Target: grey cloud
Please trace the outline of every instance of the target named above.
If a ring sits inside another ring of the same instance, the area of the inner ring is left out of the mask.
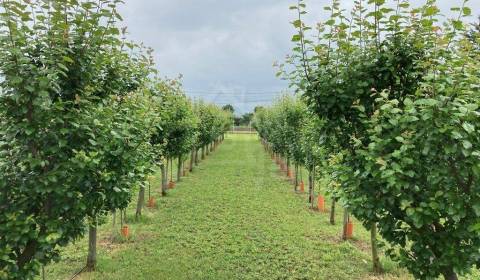
[[[288,22],[295,20],[295,13],[289,10],[290,5],[297,2],[293,0],[239,0],[235,1],[219,0],[127,0],[120,10],[130,33],[129,37],[155,49],[155,59],[159,70],[162,75],[173,77],[180,73],[184,74],[184,84],[192,97],[202,97],[208,101],[214,101],[220,104],[235,103],[236,109],[241,112],[251,111],[255,105],[267,104],[276,96],[280,89],[286,88],[286,83],[276,78],[272,63],[277,60],[282,60],[292,47],[290,40],[291,36],[295,31]],[[309,12],[306,18],[309,22],[325,18],[326,14],[322,7],[330,1],[321,0],[308,0]],[[445,12],[458,1],[440,0],[439,4]],[[341,0],[343,7],[348,8],[354,1]],[[425,2],[416,0],[417,6]]]

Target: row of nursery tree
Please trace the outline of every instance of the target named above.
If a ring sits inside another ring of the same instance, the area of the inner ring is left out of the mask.
[[[480,55],[479,26],[466,23],[472,12],[467,1],[457,1],[458,6],[451,9],[452,18],[443,16],[435,0],[427,0],[424,6],[414,7],[406,0],[354,0],[352,10],[345,10],[338,0],[334,0],[324,8],[329,17],[312,28],[304,20],[307,9],[303,0],[290,8],[299,16],[292,24],[299,31],[292,37],[295,47],[285,63],[279,64],[281,76],[287,79],[300,97],[297,99],[286,97],[278,101],[274,106],[256,114],[255,121],[257,129],[269,148],[295,165],[303,165],[309,170],[320,169],[313,174],[321,174],[330,180],[328,191],[334,201],[340,202],[345,209],[345,222],[352,214],[371,231],[374,271],[382,271],[377,252],[377,229],[384,242],[386,254],[408,269],[418,279],[436,279],[440,274],[446,279],[457,279],[457,274],[467,274],[472,267],[480,264],[480,117]]]
[[[125,29],[117,28],[121,18],[117,11],[118,0],[83,1],[73,0],[51,1],[22,1],[0,1],[0,262],[0,279],[33,279],[42,266],[59,259],[60,248],[83,236],[89,226],[90,247],[87,268],[93,269],[95,265],[96,228],[108,213],[118,211],[123,225],[126,208],[138,191],[137,216],[141,215],[148,178],[160,166],[162,173],[162,194],[166,195],[168,187],[168,162],[177,161],[178,175],[185,169],[193,170],[195,164],[217,145],[232,122],[232,114],[216,106],[199,102],[193,103],[186,97],[178,80],[159,79],[153,67],[150,50],[125,40]],[[185,166],[187,158],[191,164]]]

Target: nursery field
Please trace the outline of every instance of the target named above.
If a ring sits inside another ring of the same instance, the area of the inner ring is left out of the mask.
[[[251,59],[230,51],[230,46],[208,51],[216,55],[210,59],[190,48],[195,38],[215,42],[238,42],[232,38],[209,40],[201,23],[188,27],[188,42],[182,55],[192,52],[192,59],[172,60],[173,65],[156,65],[158,58],[177,57],[162,47],[160,57],[148,43],[132,41],[118,6],[139,1],[105,0],[79,0],[51,1],[10,0],[0,2],[0,280],[71,279],[361,279],[480,280],[480,39],[480,16],[477,21],[478,1],[334,0],[325,2],[320,16],[318,6],[299,0],[284,8],[290,15],[273,16],[293,25],[288,54],[278,61],[278,51],[251,46],[288,46],[276,40],[270,44],[255,40],[285,34],[259,28],[266,36],[249,36],[247,44],[237,44]],[[264,8],[231,2],[223,7],[236,12],[243,5],[268,26],[284,27],[256,13]],[[267,58],[269,52],[272,56],[263,62],[284,82],[276,87],[259,67],[247,63]],[[140,29],[147,39],[164,37],[178,32],[163,33],[155,27],[175,25],[149,23],[155,29]],[[240,17],[208,8],[225,19]],[[164,74],[182,73],[189,68],[192,75],[168,77]],[[242,63],[231,63],[223,59],[229,56],[242,59]],[[229,73],[223,78],[207,69]],[[448,10],[439,2],[453,2]],[[201,36],[191,36],[198,26]],[[243,34],[251,33],[231,31],[224,34]],[[241,72],[235,65],[249,66]]]
[[[341,211],[337,211],[337,226],[330,225],[328,214],[310,210],[306,194],[296,194],[291,184],[263,150],[256,135],[242,135],[234,134],[228,136],[222,145],[195,169],[194,173],[186,177],[164,198],[160,197],[159,176],[154,183],[157,208],[147,210],[140,222],[134,223],[134,207],[128,209],[128,221],[131,231],[131,240],[123,241],[111,230],[112,226],[110,220],[99,229],[98,263],[97,271],[93,273],[82,273],[75,279],[409,279],[406,272],[387,259],[382,260],[387,273],[380,278],[371,273],[371,259],[369,255],[369,233],[356,224],[354,239],[346,242],[341,241]],[[84,266],[87,252],[87,239],[82,239],[64,249],[61,262],[46,267],[46,279],[69,279]]]

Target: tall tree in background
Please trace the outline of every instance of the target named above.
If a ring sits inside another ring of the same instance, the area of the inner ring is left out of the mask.
[[[235,110],[233,106],[230,104],[226,104],[228,105],[224,105],[222,108],[223,110],[231,112],[233,115],[235,111]]]

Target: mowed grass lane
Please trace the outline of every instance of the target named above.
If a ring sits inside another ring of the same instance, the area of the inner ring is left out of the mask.
[[[279,172],[277,167],[264,151],[255,135],[228,135],[224,143],[171,191],[165,199],[159,196],[159,176],[153,183],[155,196],[158,204],[156,209],[146,209],[143,218],[137,223],[133,222],[134,202],[129,210],[129,224],[132,234],[131,240],[123,242],[111,237],[117,235],[118,228],[112,229],[111,217],[100,229],[97,272],[80,274],[77,279],[276,279],[410,279],[403,270],[387,259],[382,259],[388,273],[380,277],[372,275],[369,251],[368,233],[356,223],[354,240],[344,242],[340,239],[341,229],[341,209],[337,211],[337,226],[330,225],[328,214],[309,210],[306,194],[294,194],[292,184]],[[83,239],[68,247],[62,253],[62,261],[46,267],[46,279],[70,279],[73,274],[84,266],[87,252],[87,241]]]

